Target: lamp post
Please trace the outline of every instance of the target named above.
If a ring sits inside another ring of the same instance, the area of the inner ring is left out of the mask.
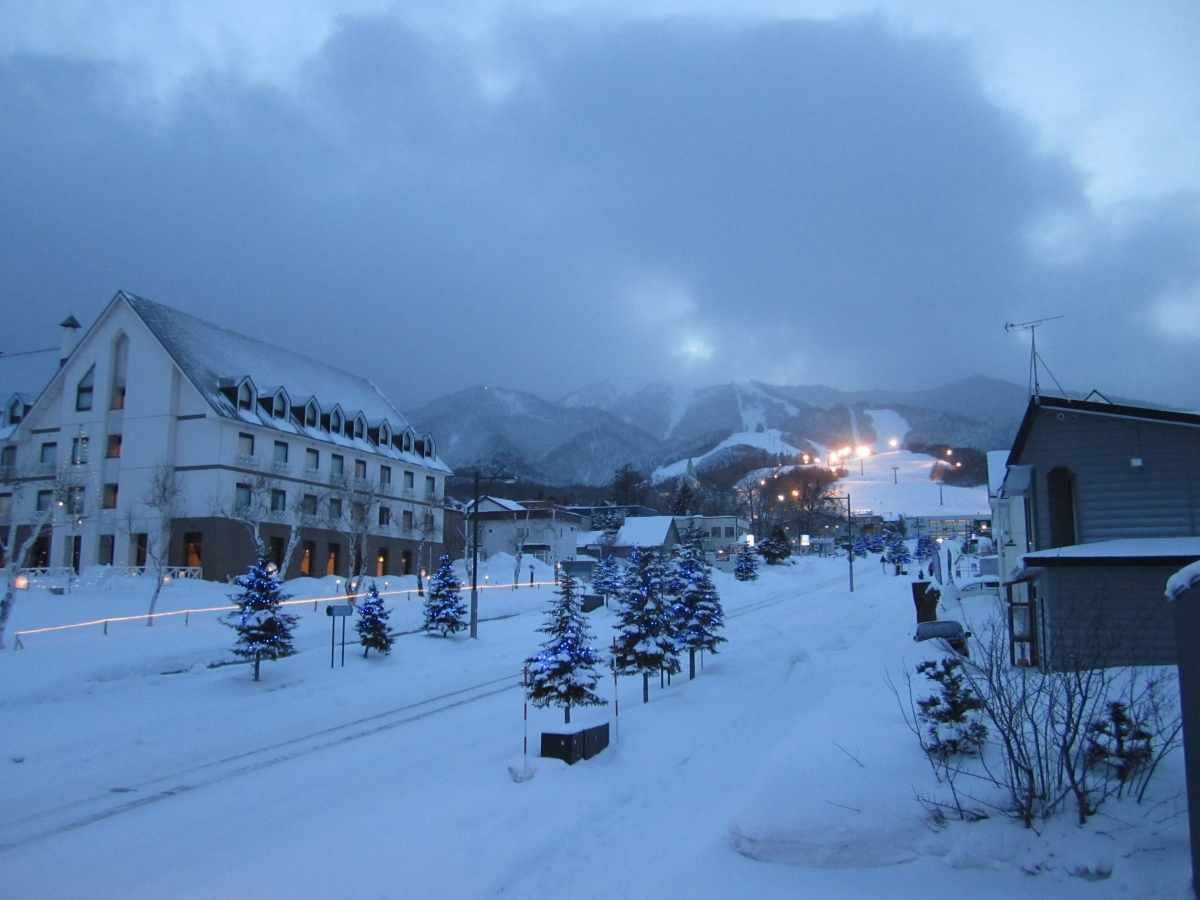
[[[469,625],[470,638],[477,639],[478,611],[478,587],[477,580],[478,558],[478,509],[480,501],[480,474],[477,469],[474,473],[474,499],[471,511],[472,529],[472,546],[471,591]],[[490,485],[493,481],[499,480],[505,483],[512,483],[516,480],[513,476],[502,477],[504,467],[502,467],[486,479],[486,484]]]
[[[839,499],[845,499],[847,506],[847,525],[848,547],[849,573],[849,588],[850,592],[854,592],[853,561],[854,557],[852,527],[852,522],[851,501],[848,491],[844,497]]]

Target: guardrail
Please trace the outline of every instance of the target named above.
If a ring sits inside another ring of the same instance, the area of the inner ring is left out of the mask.
[[[81,622],[13,632],[16,649],[26,649],[21,636],[96,626],[102,626],[102,634],[107,635],[109,623],[136,621],[151,621],[155,619],[184,616],[184,626],[188,627],[191,613],[228,612],[238,608],[235,603],[226,606],[178,610],[98,619]],[[357,593],[352,592],[323,597],[282,601],[281,606],[291,606],[312,603],[314,612],[320,603],[343,603],[349,598],[352,602],[365,595],[365,590]],[[479,590],[529,587],[556,586],[556,582],[535,582],[531,585],[527,583],[484,584],[478,585]],[[421,593],[418,589],[378,590],[380,597],[406,595],[406,600],[412,601],[413,595]]]

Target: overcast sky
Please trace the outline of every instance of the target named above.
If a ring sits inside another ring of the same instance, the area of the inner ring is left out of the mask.
[[[55,345],[58,321],[71,312],[86,324],[122,288],[370,376],[403,409],[471,384],[496,384],[553,397],[606,378],[664,380],[696,385],[747,379],[853,388],[923,388],[976,372],[1025,382],[1029,339],[1003,331],[1005,322],[1064,315],[1039,331],[1039,349],[1065,387],[1200,407],[1200,3],[913,2],[468,2],[84,0],[0,6],[0,351]]]

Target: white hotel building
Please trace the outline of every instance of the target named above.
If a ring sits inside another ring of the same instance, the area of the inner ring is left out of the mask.
[[[368,575],[407,574],[429,565],[443,542],[442,498],[449,469],[438,459],[432,435],[415,435],[403,416],[369,381],[308,358],[228,330],[154,302],[120,291],[81,339],[65,343],[61,366],[34,398],[28,388],[5,396],[0,436],[0,528],[15,528],[14,553],[39,519],[39,507],[54,509],[24,566],[145,565],[165,552],[168,566],[202,566],[204,578],[220,580],[245,571],[253,556],[252,528],[257,527],[268,552],[278,563],[298,528],[288,576],[352,573],[356,547]],[[166,473],[176,495],[171,503],[155,502],[153,487]],[[80,331],[73,319],[67,321],[69,335]]]

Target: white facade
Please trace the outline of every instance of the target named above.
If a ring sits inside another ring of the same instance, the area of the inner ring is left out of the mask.
[[[345,518],[359,488],[371,496],[370,536],[381,549],[387,542],[442,543],[442,497],[448,468],[437,458],[432,437],[414,435],[401,414],[366,380],[131,295],[119,293],[81,340],[9,438],[7,475],[11,524],[33,522],[40,494],[57,489],[49,550],[48,565],[145,564],[146,542],[160,533],[160,510],[148,503],[156,473],[171,471],[179,494],[168,515],[178,523],[217,522],[245,531],[228,517],[249,515],[245,489],[267,510],[262,523],[338,534],[337,505]],[[324,574],[322,560],[308,560],[313,574]],[[174,557],[189,553],[175,534]],[[315,501],[317,507],[302,517],[296,512]],[[172,565],[197,561],[175,558]]]

